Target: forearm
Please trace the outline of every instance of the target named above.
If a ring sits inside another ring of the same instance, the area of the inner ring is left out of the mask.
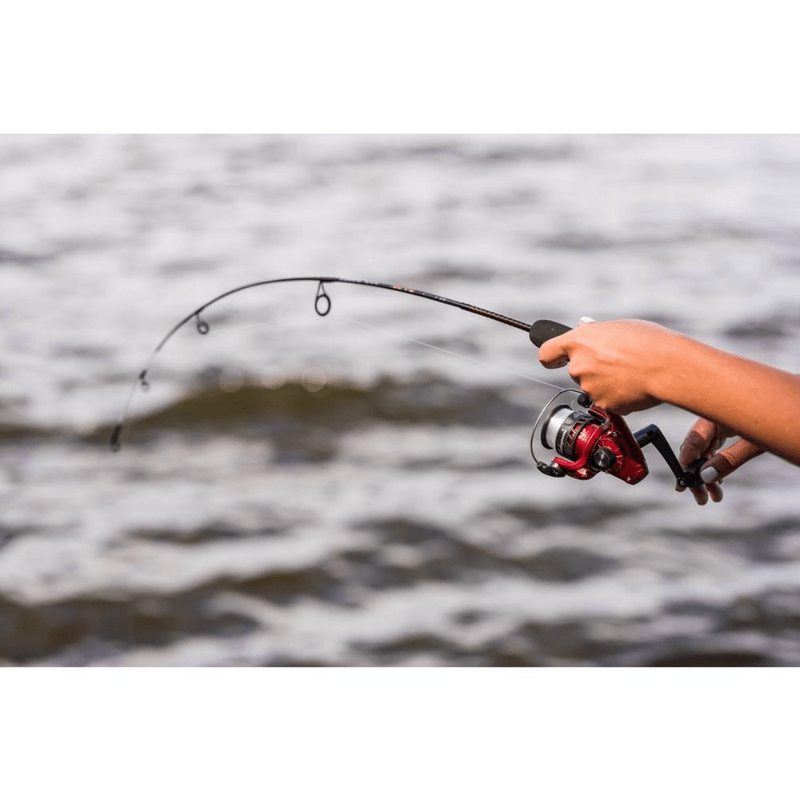
[[[687,338],[675,340],[662,356],[660,368],[654,375],[651,392],[657,398],[714,421],[765,449],[800,466],[800,426],[786,421],[800,419],[800,377],[747,359],[724,352]]]

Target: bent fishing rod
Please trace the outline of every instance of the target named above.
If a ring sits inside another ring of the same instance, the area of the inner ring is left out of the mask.
[[[650,473],[641,447],[652,443],[670,467],[679,488],[702,486],[699,470],[706,459],[699,458],[684,471],[665,437],[657,426],[650,425],[634,433],[621,416],[597,407],[587,394],[577,389],[562,389],[547,403],[535,422],[530,442],[530,452],[539,471],[551,477],[569,477],[586,481],[603,471],[631,485],[637,484]],[[298,282],[312,282],[318,284],[313,307],[318,316],[326,317],[332,311],[332,301],[325,288],[327,284],[340,283],[400,292],[454,307],[528,333],[530,341],[538,347],[548,340],[571,330],[568,326],[548,320],[539,320],[531,324],[478,306],[422,290],[362,279],[328,276],[299,276],[256,281],[228,290],[201,305],[173,326],[154,349],[145,367],[138,375],[110,438],[110,449],[116,452],[121,448],[121,436],[136,389],[149,389],[147,376],[155,357],[178,331],[193,320],[200,335],[208,335],[211,326],[201,315],[213,305],[232,295],[262,286]],[[541,460],[537,454],[537,446],[555,453],[548,462]]]

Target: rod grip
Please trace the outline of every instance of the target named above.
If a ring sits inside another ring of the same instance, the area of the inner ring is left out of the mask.
[[[560,323],[548,320],[538,320],[531,325],[529,333],[530,339],[535,346],[539,347],[547,341],[568,332],[571,328]]]

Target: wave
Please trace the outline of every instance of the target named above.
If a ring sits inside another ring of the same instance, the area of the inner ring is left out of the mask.
[[[383,379],[371,386],[362,387],[329,381],[318,389],[305,387],[302,382],[292,381],[277,389],[270,389],[249,382],[233,391],[208,387],[191,392],[164,408],[129,422],[127,427],[139,437],[149,438],[164,432],[177,430],[207,435],[209,431],[244,435],[261,434],[289,429],[313,428],[334,434],[342,434],[373,423],[387,423],[409,425],[466,426],[480,428],[508,427],[532,423],[540,397],[533,397],[531,407],[513,402],[499,389],[469,386],[437,378],[412,383],[401,383],[391,379]],[[106,427],[92,434],[94,439],[110,436],[111,427]]]

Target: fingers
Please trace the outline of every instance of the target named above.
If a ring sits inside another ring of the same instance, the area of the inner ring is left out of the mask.
[[[716,503],[720,502],[723,497],[723,491],[721,486],[717,483],[713,483],[708,485],[703,485],[691,489],[692,494],[697,504],[703,506],[708,503],[709,498]]]
[[[717,426],[708,419],[699,419],[688,432],[680,448],[679,455],[679,461],[684,468],[702,456],[710,450],[715,450],[712,446],[717,436]]]
[[[699,472],[705,484],[691,489],[694,498],[698,505],[706,505],[709,499],[716,503],[722,500],[723,492],[719,482],[748,461],[764,452],[760,447],[741,439],[724,450],[715,453],[716,448],[722,444],[718,429],[707,420],[699,420],[688,434],[681,449],[680,461],[684,466],[702,455],[708,459]],[[710,443],[705,449],[699,450],[706,441]]]
[[[711,484],[722,479],[756,456],[761,455],[764,451],[757,446],[744,440],[740,440],[728,448],[711,457],[701,470],[700,474],[705,483]]]
[[[679,461],[684,468],[688,466],[699,458],[712,456],[716,447],[721,445],[718,434],[717,427],[713,422],[702,418],[697,420],[687,434],[680,448],[679,455]],[[713,502],[721,502],[723,495],[722,488],[716,483],[691,488],[691,492],[697,504],[703,506],[707,504],[710,498]]]

